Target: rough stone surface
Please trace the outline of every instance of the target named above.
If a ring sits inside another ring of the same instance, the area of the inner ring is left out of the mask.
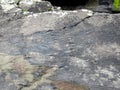
[[[1,10],[0,15],[1,13],[0,20],[0,86],[1,90],[49,90],[47,89],[54,90],[61,89],[61,85],[63,90],[70,90],[68,86],[73,86],[76,90],[80,90],[79,87],[82,90],[120,90],[120,31],[120,14],[96,13],[89,15],[87,11],[83,10],[71,11],[65,11],[49,12],[34,14],[29,15],[25,16],[19,12],[17,15],[13,12],[5,13]],[[83,87],[88,87],[86,88],[82,88]]]
[[[69,12],[65,11],[60,11],[56,12],[47,12],[40,14],[35,14],[27,16],[24,20],[25,21],[20,32],[24,34],[25,35],[31,34],[37,32],[42,31],[57,30],[63,29],[69,27],[71,27],[77,24],[83,20],[88,17],[87,13],[80,13],[83,11],[78,11],[80,12],[76,11],[72,12],[68,11]]]
[[[19,5],[19,9],[20,7],[23,11],[27,11],[37,13],[48,11],[51,11],[53,7],[50,2],[46,1],[38,1],[40,2],[36,1],[33,1],[29,2],[29,0],[28,1],[24,0],[20,2]]]
[[[46,1],[38,0],[0,0],[0,5],[1,5],[3,10],[5,11],[3,12],[8,12],[13,9],[19,8],[20,9],[24,12],[32,12],[37,13],[41,12],[50,11],[54,8],[53,7],[50,2]]]

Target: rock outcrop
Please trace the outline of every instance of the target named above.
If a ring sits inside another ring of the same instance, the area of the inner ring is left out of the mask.
[[[38,13],[47,11],[51,11],[53,8],[53,7],[50,2],[46,1],[38,0],[0,0],[0,5],[1,5],[3,10],[5,11],[3,12],[9,12],[11,10],[16,9],[20,9],[24,12],[31,12]]]
[[[81,10],[65,11],[61,10],[55,11],[50,11],[38,13],[33,13],[25,14],[17,9],[13,9],[8,12],[4,12],[1,7],[0,12],[0,89],[3,90],[120,90],[120,30],[120,14],[98,13],[93,12],[89,10]]]

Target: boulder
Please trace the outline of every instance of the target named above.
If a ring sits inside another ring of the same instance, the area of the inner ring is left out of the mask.
[[[0,5],[1,5],[3,10],[5,11],[3,12],[7,12],[13,9],[19,8],[20,9],[24,12],[32,12],[37,13],[47,11],[51,11],[53,7],[50,2],[46,1],[38,0],[0,0]]]
[[[95,13],[91,11],[83,9],[85,10],[63,11],[62,10],[56,11],[52,11],[41,13],[33,13],[23,16],[15,18],[16,15],[15,12],[3,13],[0,18],[0,88],[3,90],[43,90],[47,89],[54,90],[54,88],[67,90],[74,89],[81,90],[79,89],[86,90],[120,90],[120,26],[119,28],[120,22],[120,14],[99,13]]]
[[[39,1],[33,1],[35,0],[31,1],[27,0],[29,1],[24,0],[20,2],[19,3],[19,9],[20,7],[23,11],[27,11],[37,13],[48,11],[51,11],[53,7],[50,2],[46,1],[41,1],[37,2]]]

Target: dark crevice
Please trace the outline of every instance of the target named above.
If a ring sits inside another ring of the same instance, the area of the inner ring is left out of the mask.
[[[67,27],[64,27],[61,29],[72,28],[78,25],[82,22],[83,22],[87,19],[91,17],[92,16],[88,16],[86,17],[74,24]]]
[[[52,5],[55,6],[59,6],[63,9],[71,9],[78,6],[85,6],[88,2],[90,0],[45,0],[51,2]]]

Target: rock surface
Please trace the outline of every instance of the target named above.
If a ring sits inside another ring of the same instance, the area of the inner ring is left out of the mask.
[[[53,7],[50,2],[46,1],[38,0],[0,0],[0,5],[1,5],[3,10],[5,11],[3,12],[9,12],[11,10],[16,9],[20,9],[24,12],[31,12],[38,13],[47,11],[51,11]]]
[[[120,90],[120,26],[119,28],[120,22],[120,14],[96,13],[92,14],[85,10],[65,11],[53,11],[41,13],[24,15],[23,13],[14,10],[8,13],[6,13],[1,10],[0,13],[0,71],[0,89],[3,90],[62,90],[70,90],[70,86],[72,90]]]

